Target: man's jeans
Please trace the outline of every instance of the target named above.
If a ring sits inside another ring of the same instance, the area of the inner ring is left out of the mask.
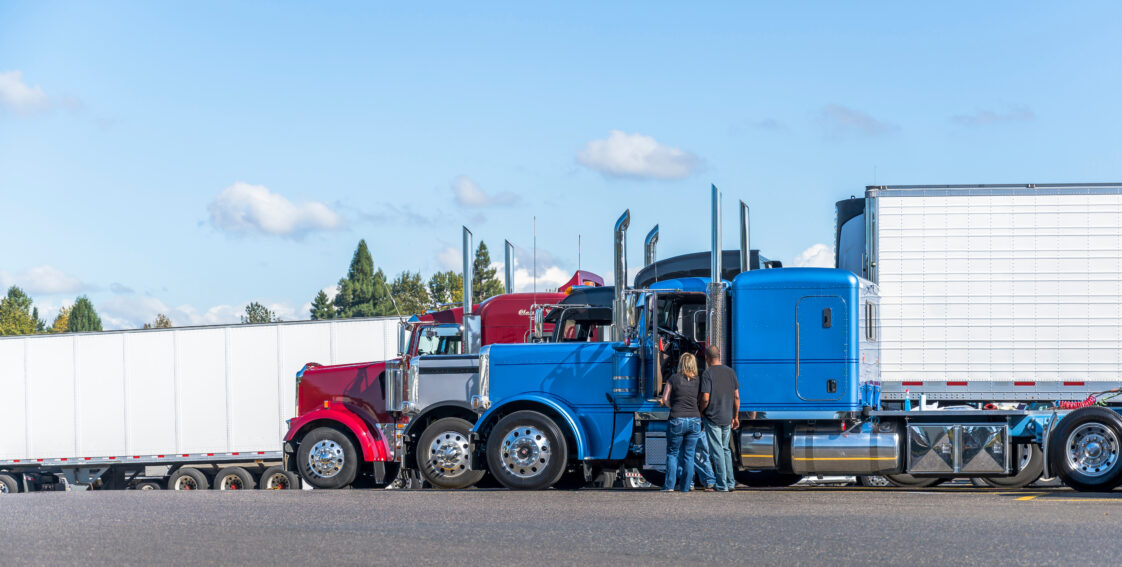
[[[702,486],[707,488],[715,486],[715,479],[710,457],[707,435],[703,434],[699,436],[695,453],[695,470]],[[680,470],[679,477],[683,476]]]
[[[730,445],[731,426],[727,425],[723,426],[717,425],[705,418],[704,427],[709,447],[710,457],[715,478],[715,489],[723,491],[733,490],[736,485]]]
[[[701,431],[701,419],[694,417],[669,419],[667,437],[666,476],[663,489],[668,490],[675,489],[675,485],[679,485],[678,490],[688,492],[692,486],[696,447]],[[682,475],[683,481],[679,483],[679,465],[682,469]]]

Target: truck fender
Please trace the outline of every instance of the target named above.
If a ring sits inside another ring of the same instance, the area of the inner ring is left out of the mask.
[[[325,426],[332,426],[341,427],[350,432],[358,441],[362,454],[363,461],[368,462],[388,461],[390,452],[385,440],[377,428],[370,426],[359,416],[341,405],[332,405],[329,407],[321,408],[292,419],[289,425],[289,430],[284,439],[286,444],[291,441],[297,436],[316,427]]]
[[[442,414],[460,417],[474,424],[478,416],[467,401],[445,401],[428,406],[420,414],[410,417],[409,422],[403,433],[407,437],[414,434],[418,434],[421,432],[415,430],[435,415]]]
[[[575,460],[583,460],[586,454],[587,438],[576,413],[561,400],[551,395],[540,393],[528,393],[509,398],[503,399],[501,403],[492,407],[479,418],[472,432],[477,435],[482,431],[491,427],[497,422],[500,416],[522,410],[532,410],[541,412],[555,417],[560,415],[561,421],[558,425],[568,430],[575,442],[576,446],[572,448]]]

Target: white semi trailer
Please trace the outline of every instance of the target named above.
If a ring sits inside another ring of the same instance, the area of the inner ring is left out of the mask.
[[[882,398],[900,404],[938,406],[1085,401],[1122,385],[1122,184],[1080,184],[869,186],[864,197],[838,201],[835,246],[837,266],[880,284]],[[1021,452],[1023,477],[1040,470],[1039,450]],[[1025,477],[1006,480],[1011,487],[1027,482]]]
[[[11,337],[0,337],[0,492],[86,488],[197,489],[296,488],[299,480],[280,468],[285,420],[295,415],[295,375],[308,361],[332,364],[384,359],[396,349],[397,318],[368,318]]]

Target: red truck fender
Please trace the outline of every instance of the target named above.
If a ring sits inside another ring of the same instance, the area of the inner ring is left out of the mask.
[[[387,442],[377,429],[369,425],[359,416],[341,405],[333,404],[327,407],[310,412],[292,419],[289,423],[289,430],[285,437],[285,442],[290,442],[298,435],[319,426],[334,426],[344,428],[348,431],[358,440],[364,462],[388,461],[390,453]]]

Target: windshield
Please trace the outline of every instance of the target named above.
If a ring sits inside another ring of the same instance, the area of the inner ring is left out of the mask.
[[[419,329],[416,356],[434,354],[439,355],[462,354],[462,339],[456,329],[427,326]]]

